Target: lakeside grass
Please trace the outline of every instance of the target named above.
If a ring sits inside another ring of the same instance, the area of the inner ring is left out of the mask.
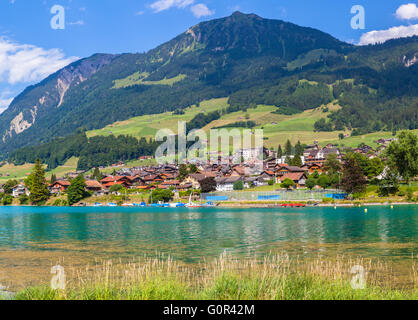
[[[253,259],[236,259],[224,253],[220,258],[210,262],[203,262],[197,265],[185,265],[171,259],[145,258],[127,263],[109,261],[81,269],[75,269],[70,271],[66,289],[62,291],[53,290],[46,286],[28,288],[16,294],[15,299],[20,300],[399,300],[418,300],[416,263],[413,262],[407,281],[401,284],[397,282],[389,267],[383,263],[367,260],[338,257],[334,260],[325,260],[318,258],[310,261],[294,259],[285,254],[267,256],[263,260]],[[366,273],[366,288],[354,290],[351,285],[351,268],[356,265],[364,266]]]

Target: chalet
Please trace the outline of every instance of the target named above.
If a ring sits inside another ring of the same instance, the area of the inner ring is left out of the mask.
[[[213,175],[209,175],[198,173],[194,173],[196,174],[190,174],[184,179],[182,184],[191,184],[194,190],[195,189],[200,189],[200,182],[206,179],[207,178],[213,178]]]
[[[184,184],[180,184],[178,188],[178,191],[187,191],[193,188],[192,184],[188,183]]]
[[[294,166],[282,165],[280,165],[280,164],[276,166],[276,176],[281,177],[287,174],[292,173],[300,173],[300,172],[304,173],[305,171],[305,170],[299,167]]]
[[[121,185],[126,188],[130,187],[131,186],[131,182],[129,178],[125,176],[108,176],[100,181],[100,183],[105,187],[103,188],[109,189],[111,186],[116,185]]]
[[[274,175],[273,178],[270,178],[262,176],[257,176],[259,177],[245,177],[244,180],[244,185],[246,188],[250,188],[252,186],[256,187],[263,186],[267,185],[267,182],[273,179],[274,179]]]
[[[59,180],[49,186],[49,189],[52,194],[60,194],[66,191],[71,184],[69,181],[65,180]]]
[[[160,175],[156,174],[149,174],[143,177],[142,178],[143,182],[144,180],[145,185],[149,185],[155,183],[163,182],[164,181]]]
[[[177,175],[176,174],[164,173],[160,175],[162,179],[166,181],[170,181],[175,180],[175,179]]]
[[[288,173],[284,175],[280,178],[281,183],[282,182],[287,179],[292,179],[290,180],[294,181],[296,188],[304,187],[306,184],[307,177],[305,172],[291,172],[293,173]]]
[[[288,156],[283,156],[280,158],[276,159],[276,164],[285,164],[286,162],[286,160]],[[300,157],[300,158],[302,162],[303,165],[306,161],[305,157],[303,156]],[[290,155],[289,157],[292,161],[293,160],[295,156],[294,155]]]
[[[136,186],[141,185],[145,185],[145,183],[143,179],[138,175],[134,175],[136,176],[127,176],[128,180],[129,180],[131,185],[135,185]]]
[[[80,175],[86,172],[84,171],[77,171],[75,172],[71,172],[66,174],[66,176],[67,178],[72,179],[76,178]]]
[[[307,165],[304,167],[301,168],[305,169],[306,167],[306,171],[310,174],[313,174],[315,171],[319,173],[320,175],[323,172],[322,165],[323,164],[313,163],[309,165]]]
[[[270,180],[274,179],[275,175],[274,171],[268,170],[263,171],[260,175],[260,177],[264,178],[268,180]]]
[[[232,177],[227,177],[219,178],[215,179],[217,186],[216,185],[216,190],[220,192],[230,192],[234,190],[234,184],[239,181],[243,181],[243,178],[239,176],[230,176]]]
[[[246,175],[245,168],[242,166],[236,166],[232,168],[231,176],[244,176]]]
[[[17,198],[23,195],[25,195],[29,196],[30,194],[29,190],[22,184],[20,184],[16,186],[12,189],[12,196],[15,198]]]
[[[269,170],[273,170],[275,167],[277,163],[277,159],[275,158],[269,158],[271,159],[267,159],[264,163],[265,163],[265,169]]]
[[[104,188],[104,186],[102,184],[95,180],[87,180],[85,181],[86,185],[86,190],[88,191],[95,192],[99,192],[103,190]]]
[[[354,152],[364,154],[368,154],[370,152],[375,152],[375,150],[371,147],[367,145],[361,145],[363,146],[359,146],[359,147],[354,149]]]
[[[174,180],[170,181],[166,181],[159,185],[159,188],[163,187],[162,186],[170,188],[178,189],[179,185],[180,187],[180,182],[177,180]]]

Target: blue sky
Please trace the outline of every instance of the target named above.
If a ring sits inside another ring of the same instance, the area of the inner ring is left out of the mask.
[[[79,57],[86,57],[98,52],[115,53],[147,51],[185,31],[191,26],[205,20],[227,16],[237,10],[247,13],[255,13],[265,18],[280,19],[301,25],[316,28],[329,33],[339,39],[354,43],[368,43],[382,40],[400,35],[418,34],[418,10],[414,1],[380,0],[244,0],[0,0],[0,111],[7,107],[13,97],[28,85],[33,84]],[[60,5],[65,8],[65,29],[52,29],[50,23],[53,16],[50,9],[55,5]],[[354,15],[350,12],[353,5],[362,5],[365,10],[365,29],[352,29],[350,22]]]

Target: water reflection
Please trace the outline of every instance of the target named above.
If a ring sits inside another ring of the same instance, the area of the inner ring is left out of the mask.
[[[406,256],[413,254],[418,242],[417,223],[417,206],[402,206],[392,210],[387,207],[371,207],[366,215],[362,208],[337,208],[277,209],[144,209],[96,208],[10,208],[4,207],[0,208],[0,248],[6,249],[55,250],[58,246],[75,252],[88,250],[97,255],[107,252],[122,256],[148,254],[158,252],[166,253],[183,260],[198,260],[204,257],[214,257],[219,255],[225,250],[237,255],[264,254],[286,243],[291,243],[301,248],[306,245],[337,244],[345,245],[346,251],[349,244],[355,245],[351,252],[364,255],[377,256],[383,255]],[[402,243],[411,244],[405,247],[398,247],[393,245]]]

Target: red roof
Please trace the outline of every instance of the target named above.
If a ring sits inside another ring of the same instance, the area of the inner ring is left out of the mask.
[[[125,179],[128,177],[120,176],[111,176],[107,177],[101,180],[101,183],[112,182],[119,181],[123,179]]]
[[[298,181],[306,174],[303,172],[295,172],[286,174],[281,178],[283,182],[286,179],[290,179],[294,181]]]
[[[103,186],[105,187],[109,187],[115,185],[123,185],[126,183],[122,181],[116,181],[118,182],[111,181],[113,182],[104,183]]]
[[[59,180],[54,183],[50,185],[53,186],[57,184],[62,186],[67,187],[71,185],[72,184],[68,181],[64,180]]]
[[[102,189],[103,187],[103,185],[97,181],[95,180],[88,180],[86,181],[85,181],[87,188],[98,188]]]

